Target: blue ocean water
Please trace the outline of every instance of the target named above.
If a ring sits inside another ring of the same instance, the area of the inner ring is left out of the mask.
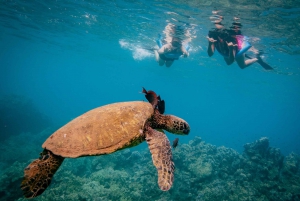
[[[136,100],[146,100],[141,92],[143,86],[148,90],[153,90],[166,101],[166,112],[183,118],[190,123],[191,131],[188,136],[179,136],[179,143],[184,144],[198,136],[208,143],[218,146],[224,146],[242,152],[244,144],[255,141],[261,137],[269,137],[271,147],[279,148],[284,155],[294,152],[300,155],[300,67],[299,42],[298,32],[284,34],[288,28],[296,29],[291,23],[299,21],[299,5],[295,2],[288,5],[273,4],[267,5],[261,3],[260,7],[254,3],[248,2],[248,7],[238,9],[230,0],[229,5],[210,2],[204,3],[193,1],[120,1],[75,0],[47,1],[2,0],[0,14],[0,99],[13,94],[30,99],[39,112],[50,119],[49,127],[55,130],[86,111],[109,103]],[[213,26],[209,19],[211,11],[216,7],[222,11],[228,25],[233,14],[238,13],[244,26],[242,31],[253,40],[253,45],[265,51],[263,59],[276,69],[270,73],[257,64],[242,70],[235,64],[227,66],[222,57],[216,52],[213,57],[209,58],[206,51],[208,43],[206,37],[207,33]],[[187,24],[192,28],[191,33],[193,37],[190,43],[190,57],[177,59],[170,68],[158,65],[150,48],[155,48],[158,34],[162,34],[165,26],[169,23]],[[274,16],[278,19],[275,29],[265,25],[268,21],[271,25]],[[15,146],[27,146],[25,141],[17,141]],[[11,113],[13,121],[18,122],[18,115]],[[167,134],[171,141],[178,136]],[[143,149],[148,146],[144,144],[134,149]],[[1,127],[7,126],[4,122]],[[1,143],[7,143],[4,139]],[[33,122],[35,117],[31,117]]]

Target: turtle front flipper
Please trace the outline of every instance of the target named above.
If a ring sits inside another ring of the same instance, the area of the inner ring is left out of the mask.
[[[153,163],[156,168],[158,172],[158,184],[161,190],[166,191],[170,189],[173,183],[174,175],[174,170],[175,168],[174,163],[172,159],[172,155],[170,143],[168,139],[164,133],[158,131],[153,129],[150,127],[148,127],[145,132],[146,140],[148,144],[152,157]]]
[[[58,156],[47,150],[44,150],[41,154],[40,158],[34,161],[27,166],[24,171],[24,176],[23,180],[21,184],[21,188],[25,197],[27,198],[31,198],[36,197],[43,193],[45,190],[50,184],[53,176],[60,166],[64,159],[63,157],[59,156]]]

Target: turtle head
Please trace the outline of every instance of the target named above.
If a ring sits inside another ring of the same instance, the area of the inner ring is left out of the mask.
[[[166,115],[160,114],[160,112],[156,109],[154,112],[153,116],[148,120],[148,124],[151,128],[156,129],[162,129],[174,134],[185,135],[189,134],[190,130],[190,127],[188,123],[184,120],[176,116],[172,115]]]
[[[184,120],[180,118],[173,115],[165,115],[166,120],[165,127],[164,129],[167,130],[167,131],[175,134],[188,135],[190,131],[190,127],[188,123]]]

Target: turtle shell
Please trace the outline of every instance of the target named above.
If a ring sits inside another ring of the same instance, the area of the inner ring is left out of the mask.
[[[145,122],[153,114],[154,110],[151,104],[147,102],[137,101],[131,102],[123,102],[111,104],[96,108],[87,112],[84,114],[76,118],[62,127],[52,134],[44,143],[42,147],[53,152],[55,154],[64,157],[74,158],[82,156],[108,154],[114,152],[117,150],[136,145],[145,140],[143,135],[142,135]]]

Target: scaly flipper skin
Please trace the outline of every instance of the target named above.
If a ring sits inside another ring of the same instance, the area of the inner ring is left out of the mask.
[[[156,168],[158,172],[158,184],[161,190],[164,191],[168,191],[171,187],[173,183],[174,175],[174,170],[175,168],[174,163],[172,159],[172,155],[170,143],[168,139],[165,134],[149,127],[145,130],[145,132],[146,140],[148,144],[152,157],[153,163]]]
[[[21,184],[21,188],[25,197],[28,198],[32,198],[37,196],[43,193],[45,190],[50,184],[53,176],[60,166],[64,159],[64,158],[53,154],[53,153],[47,150],[44,150],[41,154],[40,158],[34,161],[27,166],[24,171],[24,176],[23,180]]]

